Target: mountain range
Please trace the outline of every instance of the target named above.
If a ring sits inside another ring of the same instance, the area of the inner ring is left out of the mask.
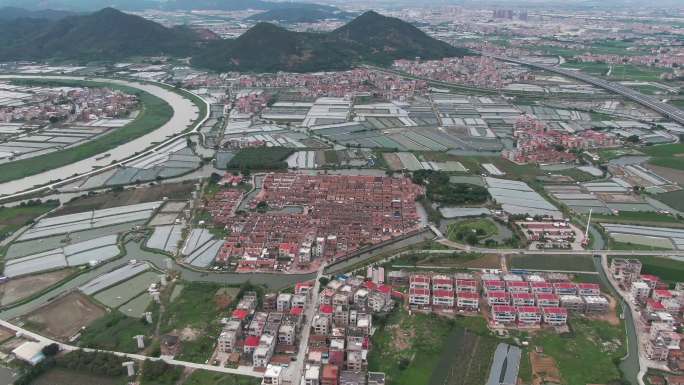
[[[165,55],[180,57],[192,57],[192,65],[218,71],[234,70],[260,72],[284,71],[303,72],[346,69],[358,64],[366,63],[386,65],[396,59],[420,57],[430,59],[465,55],[467,51],[430,37],[412,25],[395,18],[386,17],[372,11],[367,12],[334,31],[322,33],[294,32],[269,23],[259,23],[236,39],[203,39],[201,33],[186,27],[168,28],[152,21],[111,8],[106,8],[91,14],[68,16],[55,20],[22,18],[0,23],[0,61],[33,60],[58,60],[85,63],[123,60],[130,57]]]

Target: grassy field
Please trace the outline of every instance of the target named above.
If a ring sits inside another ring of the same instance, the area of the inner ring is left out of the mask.
[[[486,382],[494,350],[498,342],[495,338],[477,333],[483,329],[484,320],[480,318],[467,319],[462,324],[460,320],[451,320],[434,315],[416,314],[410,316],[403,310],[398,310],[391,314],[384,325],[380,326],[373,337],[373,346],[369,358],[369,370],[386,372],[388,383],[396,385],[459,385],[482,384]],[[464,327],[469,324],[475,324],[472,329]]]
[[[295,151],[291,149],[283,147],[256,147],[254,148],[246,148],[241,150],[230,160],[226,166],[227,169],[253,170],[287,169],[287,164],[284,160]]]
[[[216,294],[222,287],[221,285],[202,283],[188,282],[176,299],[168,305],[162,317],[161,324],[161,333],[168,333],[172,332],[185,334],[191,337],[182,342],[179,359],[188,361],[204,363],[212,353],[212,349],[221,326],[219,322],[222,309],[217,302]]]
[[[0,207],[0,240],[3,239],[22,227],[32,221],[37,217],[53,209],[58,206],[57,202],[52,201],[38,204],[12,207]]]
[[[567,170],[555,171],[551,173],[553,174],[564,175],[572,178],[578,182],[585,182],[593,180],[598,178],[588,173],[583,171],[576,168],[572,168]]]
[[[581,317],[574,317],[570,322],[573,335],[561,335],[552,331],[544,331],[533,336],[531,346],[541,346],[546,354],[554,358],[566,385],[606,384],[621,378],[620,371],[613,361],[624,356],[626,351],[624,340],[625,334],[624,327],[615,327],[606,322],[588,320]]]
[[[677,191],[669,192],[656,195],[654,198],[677,210],[684,211],[684,190],[679,190]]]
[[[89,326],[83,334],[79,342],[79,346],[98,348],[114,351],[120,351],[130,353],[137,353],[138,351],[136,342],[133,336],[140,335],[151,335],[153,331],[153,326],[145,323],[142,319],[129,317],[117,311],[116,310],[99,319]]]
[[[479,219],[470,219],[450,224],[447,229],[447,238],[455,242],[460,242],[467,238],[468,233],[473,233],[479,239],[487,238],[498,234],[498,230],[495,223],[491,220],[486,218],[481,218]]]
[[[432,266],[444,268],[462,269],[471,268],[500,268],[499,259],[497,255],[484,255],[476,253],[452,253],[450,254],[408,254],[388,262],[390,266],[394,265],[409,266]]]
[[[127,379],[123,376],[117,377],[106,377],[83,372],[74,371],[62,368],[56,367],[43,374],[31,383],[31,385],[90,385],[94,384],[101,385],[124,385],[128,383]]]
[[[120,90],[127,93],[137,95],[141,104],[141,108],[135,120],[123,127],[112,131],[91,141],[63,150],[13,162],[0,165],[0,183],[36,174],[69,164],[107,151],[131,140],[139,137],[160,127],[172,117],[174,111],[169,104],[163,100],[146,92],[134,88],[104,83],[90,82],[31,82],[31,84],[84,86],[97,87],[105,87]]]
[[[653,157],[648,162],[654,165],[671,168],[679,170],[684,170],[684,143],[676,143],[674,144],[669,144],[644,147],[643,150],[646,154]]]
[[[261,383],[260,379],[251,377],[226,374],[201,370],[195,370],[183,383],[183,385],[258,385]]]
[[[642,263],[642,274],[649,274],[657,276],[664,281],[668,283],[672,283],[682,281],[682,277],[684,277],[684,262],[666,258],[650,256],[637,256],[635,257],[631,256],[629,257],[639,259]]]
[[[638,212],[624,211],[620,211],[618,215],[604,215],[600,214],[592,215],[592,220],[598,222],[628,224],[641,225],[656,224],[663,225],[678,224],[684,226],[684,223],[671,215],[666,215],[655,212],[648,212],[642,211]]]
[[[672,250],[665,248],[659,247],[633,243],[629,242],[619,242],[611,240],[609,247],[609,249],[614,250],[634,250],[651,251]]]
[[[508,263],[510,268],[519,269],[529,269],[569,271],[583,271],[592,272],[596,270],[593,260],[591,256],[575,255],[516,255],[508,257]]]
[[[660,68],[633,65],[629,64],[621,65],[613,65],[613,70],[610,77],[606,76],[610,67],[610,64],[589,62],[585,63],[567,62],[561,66],[568,68],[572,68],[579,69],[585,73],[620,81],[624,80],[641,81],[659,81],[661,74],[668,72],[667,70]]]

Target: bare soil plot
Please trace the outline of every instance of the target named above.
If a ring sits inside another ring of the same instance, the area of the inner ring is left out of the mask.
[[[546,383],[562,383],[559,370],[554,359],[552,357],[536,352],[529,352],[532,370],[533,380],[533,385],[538,385]]]
[[[12,330],[2,327],[0,327],[0,343],[4,342],[11,338],[15,336],[15,332]]]
[[[10,304],[28,297],[45,289],[61,281],[71,275],[75,269],[65,269],[42,274],[32,275],[10,280],[4,283],[0,284],[0,305],[5,305]]]
[[[617,314],[617,301],[613,297],[608,295],[604,293],[605,294],[601,294],[606,297],[609,301],[609,311],[603,314],[598,314],[588,317],[595,320],[599,320],[607,322],[612,325],[616,326],[620,325],[620,320]]]
[[[391,170],[395,170],[395,171],[403,169],[403,165],[401,161],[397,155],[393,153],[383,153],[383,157],[388,166]]]
[[[79,198],[66,204],[61,208],[50,214],[50,216],[55,216],[109,208],[142,203],[158,201],[165,197],[175,200],[188,199],[194,187],[194,183],[170,183],[152,186],[147,186],[116,192],[111,192]]]
[[[107,311],[93,302],[86,296],[79,292],[73,292],[48,304],[28,314],[24,318],[29,324],[33,325],[40,332],[61,340],[65,340],[77,333],[83,326],[87,326],[97,319],[105,315]]]

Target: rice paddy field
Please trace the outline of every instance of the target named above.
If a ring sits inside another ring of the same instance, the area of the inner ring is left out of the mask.
[[[111,308],[117,308],[129,301],[143,292],[150,286],[150,284],[158,282],[159,278],[158,274],[151,272],[145,272],[117,285],[113,286],[94,295],[94,298],[99,302]]]
[[[508,264],[510,268],[519,269],[561,271],[578,271],[595,272],[596,268],[592,257],[585,255],[555,255],[545,254],[543,255],[514,255],[508,257]]]

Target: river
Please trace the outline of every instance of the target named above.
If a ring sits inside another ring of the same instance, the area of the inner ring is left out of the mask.
[[[144,84],[130,81],[100,78],[89,79],[96,82],[104,82],[136,88],[149,93],[167,102],[173,108],[173,114],[170,120],[155,130],[107,151],[112,156],[98,160],[98,155],[34,175],[0,184],[1,195],[11,195],[57,179],[65,179],[74,175],[92,171],[95,166],[103,167],[115,160],[122,160],[144,150],[154,143],[161,142],[176,134],[182,133],[198,116],[200,110],[193,102],[179,94],[153,84]],[[0,79],[42,79],[87,80],[83,77],[71,76],[62,76],[0,75]]]

